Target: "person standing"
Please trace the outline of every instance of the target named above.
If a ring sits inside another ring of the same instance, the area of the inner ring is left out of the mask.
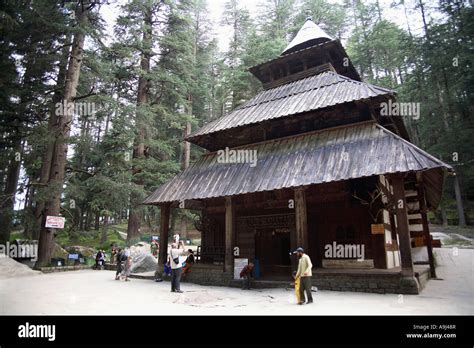
[[[101,250],[98,250],[98,251],[95,258],[95,264],[94,268],[95,270],[100,269],[100,262],[102,255],[102,254]]]
[[[122,251],[119,247],[116,251],[116,273],[115,280],[120,280],[120,275],[122,271]]]
[[[251,280],[253,276],[253,274],[254,264],[251,262],[243,268],[240,274],[240,278],[243,278],[242,289],[245,290],[250,290],[251,288]]]
[[[296,251],[296,253],[299,259],[298,268],[297,273],[295,279],[300,279],[300,298],[298,304],[301,305],[305,302],[305,293],[306,291],[307,304],[313,303],[313,297],[312,299],[311,289],[312,265],[310,257],[305,253],[303,248],[299,247]]]
[[[110,263],[113,264],[115,263],[116,259],[117,252],[117,248],[115,244],[111,244],[111,256]]]
[[[171,247],[168,256],[169,262],[171,266],[171,292],[182,293],[180,287],[180,283],[182,272],[182,263],[178,258],[183,255],[184,251],[184,246],[183,249],[178,248],[182,246],[177,244],[172,242]]]
[[[129,248],[127,247],[123,253],[124,253],[124,266],[123,273],[124,279],[125,281],[129,281],[131,280],[127,278],[130,276],[131,264],[132,263],[131,252]]]

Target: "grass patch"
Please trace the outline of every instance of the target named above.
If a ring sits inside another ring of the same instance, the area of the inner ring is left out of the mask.
[[[95,249],[101,249],[110,250],[110,244],[114,243],[117,245],[122,247],[125,246],[125,241],[118,232],[115,226],[111,226],[107,233],[107,239],[105,243],[101,243],[101,237],[102,231],[98,231],[94,230],[90,231],[77,231],[73,233],[69,233],[65,231],[59,232],[56,237],[56,242],[62,246],[62,247],[76,245],[82,246],[91,247]]]

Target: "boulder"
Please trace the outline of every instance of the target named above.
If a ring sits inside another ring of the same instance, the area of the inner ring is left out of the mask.
[[[95,256],[97,252],[94,248],[82,246],[68,246],[64,249],[70,254],[81,254],[85,257],[95,257]]]
[[[0,254],[0,279],[11,278],[15,277],[24,276],[41,275],[41,272],[32,270],[31,268],[26,265],[16,261],[12,259],[4,254]]]
[[[142,253],[138,254],[132,255],[132,263],[130,271],[135,274],[136,273],[142,273],[146,272],[155,271],[157,268],[157,260],[154,256],[149,253]]]
[[[150,244],[148,243],[143,242],[139,242],[130,247],[130,251],[132,256],[133,257],[142,253],[149,254],[151,253],[150,248]]]
[[[59,244],[55,243],[55,244],[52,256],[54,258],[62,258],[67,259],[68,253],[65,249],[62,248]]]

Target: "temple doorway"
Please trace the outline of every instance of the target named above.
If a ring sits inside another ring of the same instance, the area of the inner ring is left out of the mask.
[[[261,228],[256,230],[255,237],[255,257],[259,260],[261,273],[262,278],[275,277],[281,276],[287,278],[291,277],[291,259],[289,254],[291,250],[290,237],[290,230],[282,228]]]

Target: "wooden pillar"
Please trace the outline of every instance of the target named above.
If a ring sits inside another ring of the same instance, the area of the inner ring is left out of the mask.
[[[421,173],[417,173],[417,178],[418,186],[417,184],[418,198],[420,207],[420,211],[422,219],[423,232],[425,237],[428,256],[430,268],[430,273],[432,278],[436,278],[436,272],[435,268],[433,252],[432,247],[432,242],[429,227],[427,215],[427,210],[425,193],[424,186],[422,179]]]
[[[164,265],[167,261],[168,240],[169,234],[169,227],[170,217],[171,203],[165,203],[160,206],[160,233],[159,248],[160,246],[159,253],[159,263]]]
[[[397,230],[399,238],[400,245],[399,245],[401,260],[402,275],[407,276],[414,276],[411,249],[411,244],[407,208],[404,184],[404,178],[402,174],[397,174],[392,177],[393,195],[396,213]]]
[[[305,191],[305,187],[299,187],[294,190],[295,198],[295,212],[296,228],[295,239],[297,247],[302,247],[308,253],[308,230],[307,209]]]
[[[227,272],[233,272],[234,265],[234,261],[233,250],[235,242],[235,204],[231,196],[225,198],[225,255],[224,270]]]

